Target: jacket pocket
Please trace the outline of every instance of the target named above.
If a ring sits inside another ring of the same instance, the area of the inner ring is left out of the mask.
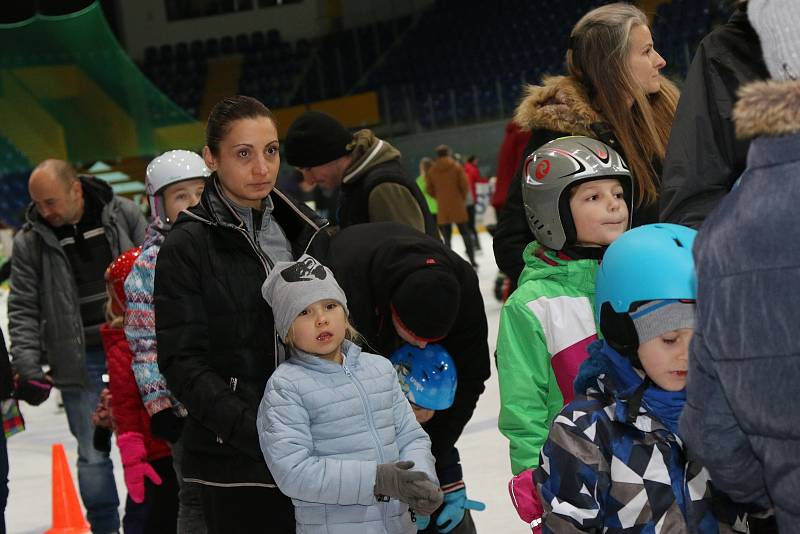
[[[236,455],[238,451],[224,443],[220,443],[214,433],[203,426],[190,416],[187,420],[183,430],[184,438],[183,442],[187,451],[193,452],[197,454],[204,454],[216,456],[229,457]]]
[[[401,517],[406,514],[408,514],[409,509],[409,505],[397,499],[392,499],[384,504],[388,509],[388,516],[391,518],[396,518]]]
[[[396,499],[393,499],[383,505],[387,507],[387,521],[390,532],[406,532],[413,531],[416,527],[415,523],[412,523],[408,505]]]
[[[325,524],[326,512],[326,507],[324,504],[312,503],[299,503],[295,499],[294,503],[295,507],[295,517],[297,522],[301,524],[312,525],[320,525]]]

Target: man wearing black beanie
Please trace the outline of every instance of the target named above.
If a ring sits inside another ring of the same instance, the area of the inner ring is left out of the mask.
[[[422,425],[431,440],[431,450],[436,460],[437,476],[445,496],[445,505],[431,517],[429,528],[419,532],[437,532],[437,522],[451,534],[467,534],[476,531],[466,504],[467,489],[464,484],[461,464],[455,444],[472,415],[490,372],[487,319],[477,276],[471,265],[439,240],[423,234],[405,225],[392,222],[355,225],[342,230],[330,241],[327,251],[320,251],[318,259],[329,267],[347,296],[350,320],[370,350],[388,357],[405,342],[422,348],[434,342],[445,348],[454,360],[457,376],[457,387],[453,404],[449,409],[439,411]],[[448,518],[457,525],[451,530],[443,524]]]
[[[438,238],[438,230],[421,191],[399,162],[400,152],[387,142],[377,138],[371,130],[364,129],[352,134],[332,116],[316,111],[309,111],[304,113],[291,124],[283,145],[287,162],[300,170],[306,180],[330,189],[341,188],[335,223],[343,228],[355,224],[371,222],[393,221],[405,224],[434,237]]]

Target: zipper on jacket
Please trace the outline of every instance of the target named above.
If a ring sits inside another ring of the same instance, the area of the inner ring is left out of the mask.
[[[321,231],[329,226],[330,226],[330,222],[326,220],[326,223],[318,228],[310,238],[304,250],[304,254],[307,254],[310,247],[314,239]]]
[[[261,261],[265,272],[265,276],[269,276],[269,274],[274,265],[270,258],[261,250],[257,243],[254,243],[247,231],[241,226],[235,226],[231,224],[220,221],[220,224],[226,227],[234,229],[243,235]],[[321,227],[316,224],[298,209],[291,200],[275,188],[273,191],[294,211],[306,222],[316,230],[309,240],[304,251],[306,253],[314,238],[321,230],[329,225],[328,221]],[[278,334],[273,320],[273,344],[274,366],[276,369],[279,365]],[[217,186],[217,191],[222,201],[228,208],[240,221],[242,226],[244,223],[235,211],[230,206],[225,196]]]
[[[229,377],[229,385],[231,389],[231,390],[235,392],[238,384],[238,378],[234,377]],[[216,441],[219,445],[224,443],[222,439],[219,435],[216,435]]]
[[[342,365],[344,372],[354,384],[360,395],[365,413],[367,416],[367,420],[370,432],[376,445],[378,451],[379,463],[381,464],[385,463],[385,459],[379,437],[375,429],[375,425],[372,413],[367,402],[368,397],[366,391],[360,381],[352,374],[347,365],[345,360]],[[388,532],[388,507],[384,502],[381,508],[383,522]]]
[[[248,233],[243,228],[225,224],[227,226],[236,230],[243,235],[261,262],[265,272],[265,276],[269,276],[269,274],[274,265],[267,255],[261,251],[257,244],[253,242]],[[274,366],[276,369],[279,365],[278,336],[277,331],[273,321],[273,344]]]
[[[369,407],[367,400],[368,396],[360,381],[354,376],[345,363],[344,362],[343,368],[346,375],[351,379],[359,393],[367,419],[370,432],[377,447],[380,463],[385,463],[382,446],[381,446],[379,437],[375,429],[375,425],[372,413]]]
[[[309,224],[313,227],[317,228],[317,232],[323,228],[329,224],[327,221],[325,226],[320,227],[298,209],[290,199],[277,189],[272,190],[285,201],[289,206],[293,210],[303,219]]]

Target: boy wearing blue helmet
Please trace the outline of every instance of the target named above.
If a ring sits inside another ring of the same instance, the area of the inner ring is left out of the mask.
[[[709,533],[746,531],[746,526],[726,500],[712,489],[706,469],[689,460],[678,431],[678,421],[685,402],[689,342],[693,332],[696,285],[691,248],[696,231],[670,223],[641,226],[624,234],[607,249],[596,278],[595,315],[605,339],[589,345],[589,358],[582,364],[575,385],[576,397],[557,415],[541,454],[540,467],[534,472],[543,509],[542,532],[692,532]]]
[[[422,348],[406,343],[393,352],[390,359],[397,373],[401,389],[410,403],[418,423],[423,424],[432,419],[436,411],[449,409],[454,403],[458,383],[455,363],[446,349],[438,344],[429,344]],[[437,526],[453,524],[452,532],[462,533],[476,531],[470,515],[465,513],[461,519],[457,510],[444,508],[437,517]],[[469,499],[464,495],[463,510],[485,511],[485,503]],[[416,520],[418,532],[429,528],[431,516],[417,515]]]

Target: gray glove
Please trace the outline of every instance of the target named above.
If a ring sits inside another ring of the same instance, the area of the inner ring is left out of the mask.
[[[377,466],[374,494],[378,496],[384,496],[396,498],[408,504],[417,500],[427,500],[431,491],[425,484],[415,484],[426,482],[431,486],[435,486],[429,480],[426,474],[420,471],[413,471],[409,470],[414,466],[414,461],[402,461],[392,464],[381,464]]]
[[[439,486],[428,480],[423,481],[415,481],[412,483],[421,492],[427,493],[424,498],[411,499],[408,503],[410,508],[420,515],[429,516],[440,507],[443,501],[443,493]]]

